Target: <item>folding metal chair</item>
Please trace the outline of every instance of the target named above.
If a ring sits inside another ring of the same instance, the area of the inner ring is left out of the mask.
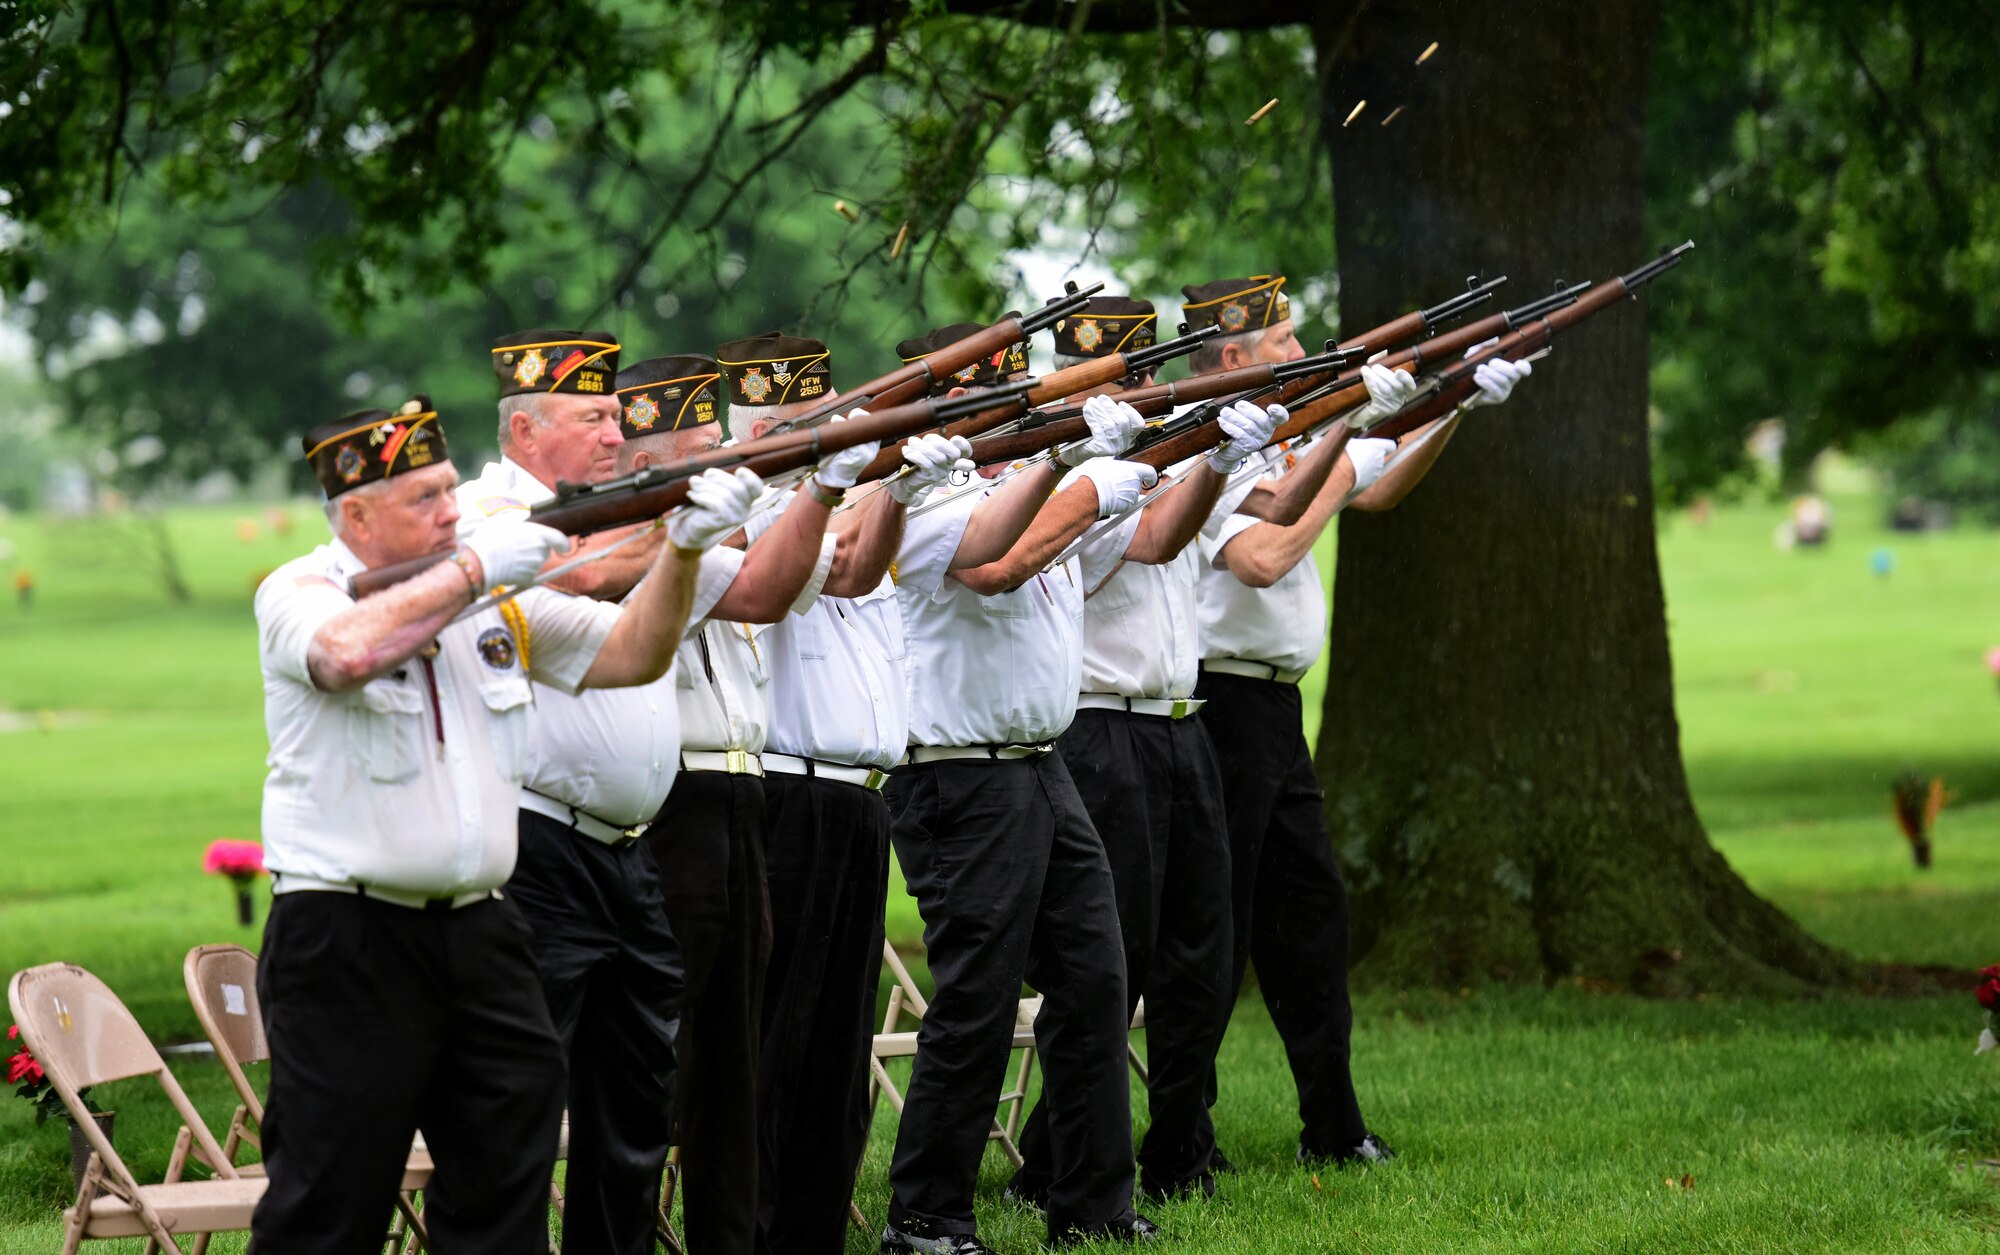
[[[917,1052],[918,1029],[900,1027],[905,1018],[918,1027],[929,1007],[909,970],[892,946],[885,940],[882,959],[894,978],[881,1032],[874,1036],[870,1059],[869,1111],[871,1123],[880,1098],[885,1094],[899,1117],[904,1107],[904,1098],[883,1063],[890,1058],[913,1058]],[[1020,1052],[1009,1086],[998,1097],[995,1116],[987,1140],[997,1142],[1013,1167],[1019,1168],[1023,1161],[1017,1145],[1029,1085],[1037,1057],[1033,1024],[1043,1002],[1040,995],[1019,1000],[1011,1049]],[[1145,1061],[1128,1040],[1128,1060],[1142,1084],[1150,1083]],[[857,1229],[871,1231],[865,1217],[856,1203],[850,1202],[850,1220]],[[1131,1024],[1134,1029],[1144,1027],[1144,1008],[1142,999]]]
[[[193,947],[183,960],[184,983],[195,1014],[240,1100],[221,1146],[224,1159],[244,1177],[262,1177],[263,1164],[236,1165],[236,1155],[245,1143],[261,1152],[261,1139],[251,1126],[261,1128],[264,1112],[263,1101],[244,1070],[246,1064],[268,1063],[270,1055],[257,994],[257,956],[236,943]],[[428,1239],[414,1194],[426,1186],[433,1164],[419,1137],[408,1161],[397,1202],[397,1214],[384,1240],[387,1251],[424,1250]],[[178,1154],[169,1166],[167,1181],[177,1181],[185,1159]],[[208,1237],[197,1238],[192,1255],[205,1255]]]
[[[267,1181],[242,1176],[231,1163],[155,1048],[124,1004],[95,976],[74,964],[52,963],[15,973],[8,987],[8,1002],[26,1042],[93,1151],[74,1204],[64,1212],[63,1255],[73,1255],[84,1240],[144,1236],[168,1250],[182,1252],[175,1236],[246,1230]],[[217,1174],[212,1180],[141,1185],[98,1127],[78,1093],[82,1088],[146,1075],[158,1083],[183,1121],[175,1156],[183,1160],[188,1148]]]

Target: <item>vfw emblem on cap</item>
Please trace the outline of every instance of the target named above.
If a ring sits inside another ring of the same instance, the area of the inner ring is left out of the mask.
[[[1247,306],[1239,302],[1231,301],[1223,306],[1219,314],[1218,322],[1226,331],[1231,333],[1243,330],[1247,326],[1249,315]]]
[[[774,380],[781,385],[788,384],[792,378],[791,361],[780,361],[773,363],[772,370]]]
[[[522,386],[532,386],[546,373],[547,361],[539,349],[530,349],[523,353],[515,367],[514,376],[516,382]]]
[[[742,390],[753,404],[761,404],[770,394],[772,382],[763,375],[760,367],[752,367],[747,369],[741,381]]]
[[[640,430],[647,430],[657,421],[660,415],[659,407],[649,395],[642,393],[626,407],[625,415],[628,425]]]
[[[365,468],[365,460],[352,444],[343,444],[336,456],[336,469],[345,483],[353,484],[361,478]]]
[[[1082,319],[1077,322],[1074,337],[1079,347],[1087,353],[1092,352],[1102,343],[1103,333],[1098,324],[1093,319]]]

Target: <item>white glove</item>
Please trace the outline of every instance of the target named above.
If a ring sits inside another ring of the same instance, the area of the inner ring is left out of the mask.
[[[816,477],[824,488],[832,492],[842,492],[854,486],[859,476],[880,452],[880,441],[856,445],[832,454],[820,463],[815,472]],[[858,409],[847,415],[834,417],[830,423],[840,423],[854,418],[867,416],[867,411]]]
[[[1079,472],[1094,484],[1098,492],[1099,518],[1109,518],[1135,507],[1144,493],[1159,481],[1159,472],[1147,464],[1101,457],[1085,463]]]
[[[958,470],[972,471],[971,444],[964,436],[947,437],[933,431],[911,439],[903,447],[903,456],[910,469],[890,480],[886,490],[899,502],[909,507],[936,486],[945,482]]]
[[[478,560],[486,587],[520,585],[533,578],[553,555],[567,551],[571,542],[568,536],[555,529],[520,518],[499,518],[481,525],[459,543]]]
[[[1346,446],[1344,452],[1355,472],[1355,491],[1365,490],[1380,479],[1397,447],[1394,440],[1374,438],[1351,439]]]
[[[1396,413],[1417,393],[1419,385],[1413,374],[1397,369],[1374,365],[1363,365],[1360,373],[1370,398],[1369,402],[1346,420],[1349,426],[1360,429]]]
[[[1532,364],[1526,361],[1516,362],[1495,358],[1479,365],[1474,372],[1474,378],[1479,390],[1461,405],[1462,409],[1501,404],[1507,400],[1516,385],[1532,373]]]
[[[695,477],[689,487],[686,504],[674,511],[667,521],[668,539],[678,549],[689,551],[706,551],[740,528],[750,515],[764,489],[762,478],[746,468],[739,467],[732,472],[712,468]]]
[[[1103,395],[1087,398],[1082,407],[1082,415],[1092,433],[1087,439],[1075,442],[1058,451],[1056,459],[1066,466],[1075,467],[1095,457],[1116,457],[1129,449],[1145,426],[1145,420],[1132,406]]]
[[[1239,401],[1221,410],[1217,421],[1226,438],[1209,456],[1208,465],[1219,474],[1230,475],[1248,458],[1269,443],[1274,429],[1289,417],[1288,411],[1276,404],[1261,408],[1247,401]]]

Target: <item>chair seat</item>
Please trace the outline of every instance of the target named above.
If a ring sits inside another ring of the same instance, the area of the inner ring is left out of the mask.
[[[253,1212],[269,1182],[260,1176],[139,1186],[139,1193],[156,1212],[170,1232],[191,1234],[248,1229]],[[119,1197],[99,1194],[90,1204],[84,1235],[90,1238],[146,1236],[149,1232],[135,1207]],[[65,1212],[66,1220],[74,1216],[74,1206]]]
[[[428,1180],[434,1169],[432,1160],[427,1150],[422,1147],[420,1142],[414,1147],[405,1168],[405,1172],[399,1189],[404,1192],[427,1189]],[[263,1179],[266,1175],[266,1165],[262,1161],[236,1165],[236,1169],[241,1177]]]
[[[913,1031],[874,1034],[872,1052],[877,1059],[905,1058],[914,1056],[917,1052],[918,1033]],[[1030,1048],[1036,1045],[1032,1027],[1017,1027],[1012,1040],[1012,1049]]]

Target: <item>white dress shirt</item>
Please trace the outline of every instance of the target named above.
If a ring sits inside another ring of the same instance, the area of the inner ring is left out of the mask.
[[[1197,587],[1202,659],[1233,658],[1264,663],[1281,672],[1306,671],[1319,659],[1326,636],[1326,594],[1315,559],[1310,552],[1269,587],[1260,589],[1243,584],[1227,567],[1224,551],[1231,541],[1262,521],[1250,515],[1231,513],[1244,494],[1230,492],[1218,506],[1197,543],[1201,558]],[[1263,483],[1275,484],[1287,468],[1284,450],[1272,450]]]
[[[518,793],[531,757],[532,689],[521,662],[524,646],[534,679],[559,690],[575,693],[617,618],[618,608],[536,589],[521,595],[513,623],[491,608],[441,631],[435,657],[414,656],[394,671],[344,693],[324,693],[311,681],[307,660],[311,642],[322,625],[354,604],[344,584],[362,565],[336,540],[284,565],[262,583],[255,598],[270,750],[261,821],[268,868],[286,876],[435,897],[489,890],[505,883],[515,866]]]
[[[939,488],[908,521],[896,575],[898,600],[903,612],[912,746],[955,746],[1048,743],[1060,735],[1073,719],[1082,673],[1083,575],[1074,557],[1028,579],[1019,589],[982,597],[948,575],[949,565],[977,505],[991,486],[978,477],[961,489]]]
[[[1078,552],[1086,586],[1081,691],[1139,698],[1177,699],[1191,696],[1197,677],[1199,621],[1196,590],[1201,558],[1192,544],[1167,563],[1155,565],[1124,560],[1124,555],[1138,532],[1143,512],[1135,511],[1117,526],[1108,530]]]
[[[620,829],[644,825],[656,815],[678,771],[681,734],[675,675],[671,673],[652,684],[571,694],[547,689],[538,695],[538,716],[533,725],[533,750],[525,788]],[[477,478],[462,483],[457,490],[461,514],[459,533],[465,535],[495,515],[526,511],[555,493],[509,459],[488,464]],[[728,581],[697,581],[697,598],[691,616],[705,614]]]
[[[818,596],[757,637],[771,678],[768,750],[850,766],[890,769],[902,757],[908,741],[909,719],[903,672],[905,651],[902,617],[893,582],[885,577],[876,589],[856,599]],[[772,527],[795,495],[788,492],[751,520],[745,530],[754,539]],[[824,551],[830,566],[835,538],[829,535]],[[824,586],[824,574],[817,574],[810,588]]]

